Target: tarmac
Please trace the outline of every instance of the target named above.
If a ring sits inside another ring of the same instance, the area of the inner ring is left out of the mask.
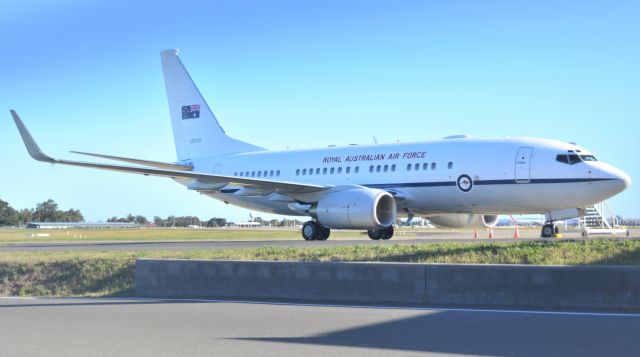
[[[203,356],[299,356],[303,355],[396,356],[454,355],[477,356],[627,356],[640,348],[640,314],[622,313],[462,309],[445,307],[421,308],[406,306],[356,306],[247,301],[77,298],[0,298],[0,345],[4,356],[73,356],[142,355],[171,356],[180,355]]]
[[[310,241],[286,239],[278,240],[259,240],[260,232],[256,230],[256,239],[248,240],[237,240],[159,241],[142,240],[128,241],[101,241],[14,243],[6,243],[0,244],[0,252],[37,251],[185,251],[219,249],[241,249],[267,247],[289,247],[293,248],[349,246],[360,245],[413,245],[427,243],[453,242],[460,243],[476,243],[480,242],[511,243],[526,241],[582,240],[607,239],[623,240],[628,239],[637,239],[640,235],[640,230],[631,230],[631,237],[602,235],[585,238],[577,231],[561,232],[562,238],[540,238],[538,229],[519,229],[519,238],[514,238],[515,229],[511,228],[494,229],[494,238],[489,238],[489,231],[479,229],[478,238],[474,238],[474,231],[447,231],[439,230],[416,232],[399,232],[391,239],[386,241],[382,240],[378,241],[370,240],[366,235],[354,233],[355,236],[330,238],[326,241]]]

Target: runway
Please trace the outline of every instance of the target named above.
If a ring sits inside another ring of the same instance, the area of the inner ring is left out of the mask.
[[[526,241],[553,241],[558,239],[544,238],[496,238],[492,239],[482,238],[474,239],[448,235],[431,235],[427,237],[407,237],[385,241],[375,241],[364,238],[358,239],[339,239],[323,241],[283,240],[218,240],[196,241],[108,241],[88,242],[14,243],[0,244],[0,252],[49,251],[186,251],[220,249],[245,249],[267,247],[294,248],[347,246],[362,245],[412,245],[428,243],[454,242],[459,243],[512,243]],[[615,239],[620,240],[637,238],[618,237],[614,238],[606,237],[599,237],[599,239]],[[586,239],[579,237],[563,239],[582,240]]]
[[[171,300],[78,298],[74,299],[0,298],[0,343],[3,355],[55,355],[74,356],[97,355],[147,355],[170,356],[179,355],[210,356],[214,355],[235,356],[257,355],[266,356],[333,355],[366,356],[456,355],[529,356],[620,356],[632,354],[640,347],[640,314],[488,310],[400,307],[365,307],[257,302],[240,302],[208,300]]]
[[[249,241],[245,240],[231,241],[180,241],[136,242],[92,242],[70,243],[32,243],[6,244],[0,245],[0,252],[25,251],[147,251],[180,251],[222,249],[241,249],[267,247],[297,248],[312,247],[325,247],[367,245],[386,245],[401,244],[405,245],[418,244],[429,242],[436,242],[451,241],[450,239],[446,240],[402,239],[404,240],[374,241],[366,239],[354,240],[312,241],[306,241],[302,240],[277,240]],[[456,240],[456,242],[478,242],[478,240]],[[511,241],[509,240],[497,239],[494,241]]]

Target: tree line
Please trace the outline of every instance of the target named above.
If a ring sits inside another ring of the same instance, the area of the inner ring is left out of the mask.
[[[84,221],[84,217],[80,211],[72,208],[66,211],[58,209],[58,204],[51,199],[37,204],[35,208],[17,210],[11,207],[9,203],[0,199],[0,226],[20,226],[24,225],[28,222],[77,222]],[[152,220],[156,227],[187,227],[191,226],[214,227],[224,227],[234,222],[229,222],[226,218],[214,217],[207,220],[202,220],[195,216],[171,216],[164,218],[156,216]],[[265,220],[260,217],[251,218],[252,222],[260,223],[261,226],[282,227],[292,227],[303,224],[303,221],[288,219],[279,219]],[[151,223],[145,216],[129,214],[124,217],[118,217],[114,216],[107,219],[107,222],[117,222],[143,224],[147,224]]]
[[[10,206],[9,203],[0,199],[0,226],[19,226],[23,225],[27,222],[77,222],[85,220],[82,213],[78,210],[72,208],[65,211],[59,209],[57,203],[50,199],[46,201],[37,204],[35,208],[28,209],[28,208],[17,210]]]

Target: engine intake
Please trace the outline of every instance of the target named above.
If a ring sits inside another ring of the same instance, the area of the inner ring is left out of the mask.
[[[390,226],[395,222],[397,210],[395,200],[392,195],[385,191],[377,189],[361,188],[356,188],[345,191],[342,191],[328,194],[321,199],[317,204],[312,206],[309,211],[312,217],[317,218],[321,224],[329,228],[344,229],[370,229],[381,228]]]

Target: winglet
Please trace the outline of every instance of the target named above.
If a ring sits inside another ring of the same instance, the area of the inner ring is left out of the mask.
[[[10,110],[11,113],[25,145],[31,157],[36,160],[46,162],[55,163],[56,160],[50,157],[43,153],[19,117],[15,110]]]

